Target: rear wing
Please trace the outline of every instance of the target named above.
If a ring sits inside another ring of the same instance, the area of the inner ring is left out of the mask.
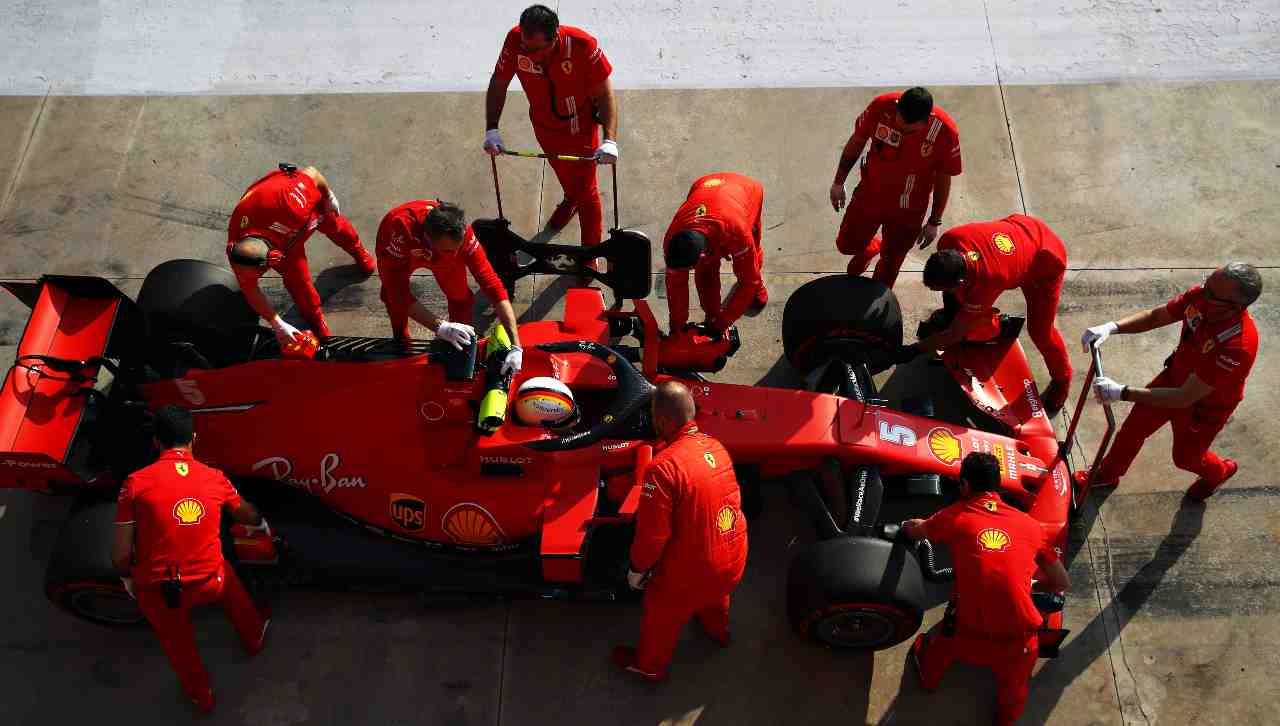
[[[13,364],[9,367],[0,390],[0,488],[18,488],[48,492],[56,489],[101,483],[86,464],[89,446],[83,433],[89,429],[98,408],[90,400],[101,397],[99,376],[116,368],[109,359],[119,359],[123,352],[140,341],[143,330],[141,313],[132,301],[107,280],[95,277],[46,275],[37,282],[4,282],[0,285],[31,309]]]

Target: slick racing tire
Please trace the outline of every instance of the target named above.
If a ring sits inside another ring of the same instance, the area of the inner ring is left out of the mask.
[[[164,370],[179,365],[202,367],[210,365],[215,367],[243,361],[249,356],[253,341],[245,332],[256,329],[259,318],[246,302],[232,271],[204,261],[181,259],[161,263],[146,276],[137,298],[138,307],[145,313],[154,349],[152,362]],[[165,370],[166,375],[180,372],[175,370]]]
[[[45,595],[56,605],[77,617],[96,624],[114,627],[126,627],[144,625],[146,621],[137,605],[124,588],[110,560],[116,507],[115,501],[99,501],[76,507],[64,523],[45,574]]]
[[[889,648],[910,638],[919,629],[925,608],[924,584],[917,561],[904,547],[879,539],[860,537],[839,537],[814,543],[794,558],[788,571],[787,594],[788,619],[799,634],[832,648],[874,651]]]
[[[800,372],[805,373],[833,355],[852,362],[859,357],[866,361],[873,374],[888,369],[893,364],[888,358],[889,352],[901,345],[903,336],[901,309],[892,290],[869,278],[833,275],[811,281],[797,289],[788,299],[783,312],[782,339],[785,357]]]

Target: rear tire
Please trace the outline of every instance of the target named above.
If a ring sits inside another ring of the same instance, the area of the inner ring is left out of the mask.
[[[247,360],[253,347],[252,330],[257,327],[258,317],[245,300],[234,275],[230,270],[204,261],[180,259],[161,263],[148,274],[137,297],[137,305],[145,313],[152,343],[152,363],[166,373],[176,373],[183,367],[210,365],[218,367]],[[189,343],[204,361],[175,347],[174,343]]]
[[[56,605],[77,617],[96,624],[114,627],[127,627],[145,624],[145,617],[124,588],[110,560],[110,555],[114,533],[115,501],[91,503],[75,508],[62,527],[45,575],[46,596]]]
[[[888,369],[893,363],[888,358],[889,351],[901,345],[903,336],[901,309],[892,290],[869,278],[833,275],[811,281],[797,289],[788,299],[783,313],[782,340],[785,354],[789,362],[803,374],[833,355],[852,362],[857,358],[865,360],[873,374]]]
[[[787,597],[788,616],[797,633],[833,648],[876,651],[889,648],[910,638],[920,626],[925,608],[924,586],[918,562],[904,547],[879,539],[860,537],[839,537],[815,543],[794,558],[788,572]]]

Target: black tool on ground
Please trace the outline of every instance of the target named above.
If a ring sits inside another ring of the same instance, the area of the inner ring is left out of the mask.
[[[180,568],[174,564],[167,566],[167,577],[159,585],[162,596],[168,608],[173,609],[178,609],[181,605],[182,582]]]

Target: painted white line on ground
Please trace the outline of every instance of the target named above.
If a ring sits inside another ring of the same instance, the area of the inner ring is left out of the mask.
[[[997,61],[1005,84],[1049,84],[1123,80],[1210,80],[1236,78],[1280,78],[1280,0],[903,0],[857,4],[844,0],[645,0],[562,0],[557,4],[564,23],[581,26],[598,36],[616,68],[615,83],[621,88],[800,87],[994,83]],[[163,0],[0,0],[1,94],[275,94],[347,92],[474,91],[485,89],[503,36],[529,0],[443,1],[428,4],[413,0],[275,0],[222,0],[214,4]]]

